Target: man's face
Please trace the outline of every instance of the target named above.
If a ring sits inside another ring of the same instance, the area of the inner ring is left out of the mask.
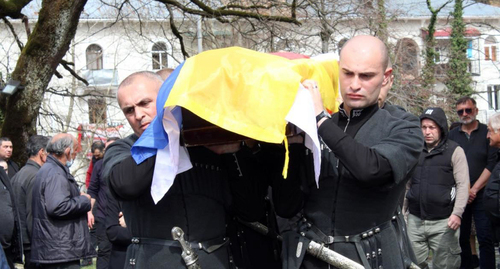
[[[103,158],[104,152],[99,149],[95,149],[93,153],[94,158],[98,160]]]
[[[500,130],[498,130],[495,134],[495,130],[490,126],[492,125],[488,124],[488,129],[487,138],[489,139],[490,145],[491,146],[498,148],[500,148]]]
[[[0,159],[7,160],[11,158],[12,154],[13,146],[11,141],[2,141],[0,147]]]
[[[347,50],[342,53],[340,63],[340,86],[345,108],[349,111],[352,109],[359,109],[367,107],[376,103],[384,80],[388,80],[390,75],[392,74],[392,69],[388,68],[384,73],[384,69],[380,53],[365,53],[368,51],[362,51],[360,52],[352,50]]]
[[[456,105],[456,110],[462,124],[469,124],[475,121],[478,111],[477,107],[471,102],[473,101],[468,100],[467,102],[460,104]]]
[[[432,120],[428,119],[423,119],[421,122],[421,127],[424,137],[425,142],[427,146],[428,147],[432,148],[436,146],[439,142],[441,138],[441,130],[437,124]]]
[[[155,80],[139,77],[134,80],[131,84],[121,87],[118,92],[118,102],[127,120],[137,136],[140,136],[149,125],[156,115],[156,100],[159,88],[161,87],[161,82]]]

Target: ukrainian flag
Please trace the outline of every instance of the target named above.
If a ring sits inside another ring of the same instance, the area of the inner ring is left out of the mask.
[[[165,110],[174,117],[180,130],[182,125],[181,107],[189,110],[201,118],[224,129],[257,140],[272,143],[281,143],[287,138],[285,133],[287,122],[285,118],[294,104],[300,83],[308,78],[317,81],[323,98],[325,108],[332,112],[336,112],[338,105],[338,65],[336,61],[324,61],[309,59],[290,60],[282,57],[237,47],[206,51],[188,59],[170,75],[161,87],[157,100],[157,116],[132,148],[132,155],[138,164],[168,146],[169,139],[164,124]]]

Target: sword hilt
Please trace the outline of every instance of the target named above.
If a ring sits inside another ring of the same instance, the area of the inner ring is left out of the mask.
[[[179,227],[173,227],[171,231],[171,232],[173,239],[179,242],[181,246],[182,250],[181,256],[184,261],[185,262],[188,269],[197,269],[201,268],[198,263],[198,257],[196,253],[194,252],[189,243],[185,241],[184,236],[184,231]]]

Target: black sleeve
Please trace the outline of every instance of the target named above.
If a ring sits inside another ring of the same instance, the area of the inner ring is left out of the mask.
[[[272,174],[273,178],[271,179],[272,185],[272,197],[275,208],[276,214],[284,218],[290,218],[294,216],[302,209],[304,201],[304,194],[301,187],[303,182],[307,181],[308,177],[312,175],[307,173],[309,170],[307,166],[311,164],[312,158],[312,154],[306,154],[306,147],[302,144],[291,144],[289,147],[289,161],[287,177],[285,179],[282,175],[283,164],[284,164],[285,151],[283,149],[280,155],[268,155],[275,160],[268,160],[274,164],[273,166],[274,170]],[[314,179],[314,174],[312,176]]]
[[[32,208],[33,187],[33,186],[35,182],[35,173],[32,177],[27,180],[26,187],[26,225],[28,233],[28,234],[31,238],[32,232],[33,217]]]
[[[100,182],[102,167],[102,161],[95,163],[91,175],[90,183],[87,192],[92,198],[97,199],[98,194],[100,190]]]
[[[498,149],[489,145],[489,139],[487,139],[488,147],[488,158],[486,168],[487,169],[491,172],[492,172],[497,163],[497,155]]]
[[[318,129],[319,134],[328,147],[332,150],[346,169],[351,173],[353,177],[360,181],[360,182],[370,186],[383,184],[392,179],[392,169],[388,160],[374,150],[359,143],[345,133],[335,124],[333,120],[325,120]]]
[[[110,192],[107,192],[107,204],[105,220],[106,229],[106,233],[108,238],[111,243],[119,245],[126,246],[130,244],[132,236],[130,232],[127,228],[120,226],[119,221],[119,214],[121,210],[119,203],[111,194]]]
[[[137,198],[146,192],[150,190],[153,175],[156,156],[151,157],[138,165],[135,162],[132,156],[128,156],[122,161],[114,166],[111,170],[109,178],[110,187],[117,198],[125,200],[132,200]]]

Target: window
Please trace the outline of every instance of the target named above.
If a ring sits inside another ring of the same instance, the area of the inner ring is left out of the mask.
[[[103,69],[103,64],[102,49],[99,45],[93,44],[86,49],[86,53],[87,67],[90,70],[98,70]]]
[[[473,45],[472,40],[468,40],[467,43],[467,57],[468,59],[472,59],[473,57]]]
[[[415,76],[418,75],[419,66],[418,55],[418,47],[417,43],[413,40],[409,38],[403,38],[397,42],[396,49],[396,66],[398,66],[401,73],[404,74],[410,74]]]
[[[159,70],[168,67],[167,54],[167,47],[165,43],[161,42],[156,42],[152,47],[152,62],[153,70]]]
[[[499,109],[500,99],[500,85],[488,85],[487,87],[488,97],[489,109],[497,110]]]
[[[105,123],[107,118],[106,115],[106,104],[104,100],[105,99],[89,99],[88,101],[89,113],[89,123]]]
[[[497,53],[497,43],[496,39],[492,36],[488,36],[485,40],[484,48],[485,60],[489,60],[496,61],[497,59],[496,55]]]

